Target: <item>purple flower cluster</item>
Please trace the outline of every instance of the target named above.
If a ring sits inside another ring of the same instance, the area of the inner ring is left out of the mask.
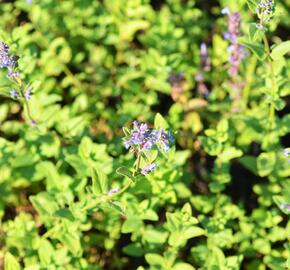
[[[264,16],[271,15],[274,11],[274,1],[272,0],[262,0],[259,4],[257,8],[257,14]]]
[[[149,128],[146,123],[141,123],[137,121],[133,121],[133,129],[127,132],[126,136],[124,139],[124,144],[126,149],[129,149],[136,153],[140,157],[141,153],[151,149],[156,146],[158,150],[168,151],[170,146],[174,141],[174,139],[171,133],[166,131],[162,129],[160,130]],[[154,163],[150,163],[141,169],[141,174],[145,175],[155,170],[158,165]]]
[[[131,130],[129,138],[128,138],[123,142],[127,150],[131,147],[138,146],[140,149],[145,150],[151,149],[158,139],[158,134],[157,130],[149,129],[146,123],[139,123],[138,121],[134,121],[133,124],[133,129]]]
[[[15,56],[10,56],[9,51],[10,50],[9,46],[5,43],[1,41],[0,42],[0,68],[7,68],[9,71],[8,76],[12,76],[11,75],[15,76],[15,69],[17,62],[17,57]]]
[[[222,11],[223,14],[227,14],[228,16],[228,31],[224,33],[224,38],[230,41],[230,46],[228,47],[228,51],[230,54],[229,63],[230,61],[230,67],[228,71],[229,75],[233,77],[237,76],[239,71],[239,67],[242,59],[245,57],[244,50],[242,46],[238,44],[238,38],[240,34],[240,23],[241,19],[239,13],[237,12],[231,13],[228,8],[224,8]]]
[[[274,14],[275,9],[274,2],[273,0],[262,0],[259,4],[256,9],[256,13],[257,13],[259,20],[260,18],[260,23],[258,23],[256,24],[257,28],[262,29],[264,29],[264,24],[270,20]]]
[[[26,99],[26,100],[30,100],[31,98],[31,93],[32,89],[30,85],[27,85],[23,93],[21,89],[22,89],[22,83],[20,77],[19,79],[20,73],[16,70],[18,57],[9,53],[10,49],[8,45],[0,40],[0,68],[4,68],[8,69],[8,72],[7,77],[10,79],[18,85],[20,89],[18,91],[14,88],[10,90],[9,94],[10,94],[11,98],[15,99],[19,99],[22,97]]]
[[[130,133],[130,136],[126,137],[124,141],[124,146],[125,144],[126,149],[128,149],[132,147],[138,147],[139,150],[147,150],[151,149],[154,145],[157,145],[159,149],[166,151],[169,149],[169,145],[174,141],[172,134],[168,132],[168,133],[163,130],[157,131],[159,130],[148,128],[148,125],[145,123],[141,123],[137,121],[133,121],[133,128]]]

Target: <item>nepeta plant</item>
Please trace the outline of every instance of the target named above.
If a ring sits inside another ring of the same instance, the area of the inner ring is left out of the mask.
[[[32,88],[30,84],[25,84],[23,80],[21,78],[20,74],[18,70],[18,56],[10,54],[10,49],[9,45],[2,41],[0,41],[0,68],[3,69],[7,69],[8,73],[7,72],[7,77],[12,83],[12,88],[9,92],[10,97],[14,99],[24,103],[30,123],[31,126],[34,126],[36,123],[34,119],[32,118],[28,101],[31,99],[31,94]]]
[[[224,38],[230,42],[230,44],[227,50],[229,54],[230,52],[228,73],[231,79],[231,85],[234,89],[238,90],[242,87],[241,83],[237,81],[237,77],[239,72],[240,65],[242,60],[245,56],[245,54],[243,46],[239,44],[238,39],[240,36],[240,24],[241,18],[239,12],[230,12],[229,7],[228,9],[227,7],[222,10],[222,14],[226,14],[228,17],[228,31],[224,33]]]
[[[147,124],[134,121],[133,124],[133,128],[130,130],[126,128],[123,129],[125,134],[124,141],[125,148],[130,150],[130,152],[134,153],[136,157],[136,161],[134,167],[134,176],[136,176],[140,173],[146,175],[151,172],[155,170],[158,165],[154,163],[150,163],[148,155],[147,156],[148,151],[155,147],[160,151],[168,151],[170,146],[174,141],[173,137],[171,133],[162,129],[156,130],[158,129],[149,128]],[[141,167],[141,159],[143,158],[145,162],[145,166]]]

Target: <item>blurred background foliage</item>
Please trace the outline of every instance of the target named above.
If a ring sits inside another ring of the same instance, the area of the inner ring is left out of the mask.
[[[281,102],[277,116],[277,129],[272,133],[265,132],[268,119],[268,106],[264,98],[267,65],[248,50],[240,69],[240,79],[250,91],[248,96],[235,103],[228,73],[228,42],[222,37],[227,28],[227,18],[220,13],[222,8],[227,6],[233,11],[239,11],[242,19],[241,28],[242,35],[247,36],[250,22],[256,22],[256,17],[249,9],[246,0],[231,1],[175,0],[105,0],[101,1],[83,0],[64,1],[48,0],[19,0],[15,1],[0,1],[0,38],[11,46],[11,50],[19,56],[19,68],[24,79],[33,85],[33,95],[30,102],[31,112],[38,125],[34,129],[25,123],[26,114],[19,103],[10,99],[4,72],[0,71],[1,79],[0,129],[0,246],[0,268],[4,267],[4,253],[7,269],[133,269],[168,270],[217,269],[283,270],[290,252],[290,224],[285,211],[280,210],[272,197],[279,195],[278,200],[290,201],[290,170],[288,161],[281,152],[290,138],[289,60],[286,56],[276,66],[279,76]],[[102,205],[87,212],[82,209],[91,199],[87,190],[93,181],[90,166],[101,170],[110,186],[121,186],[125,179],[115,174],[116,167],[133,165],[132,155],[126,153],[122,143],[122,126],[130,126],[134,118],[152,124],[157,111],[164,116],[172,130],[176,130],[176,147],[159,165],[160,169],[135,185],[112,205]],[[272,45],[289,39],[290,0],[276,1],[277,13],[270,25],[269,40]],[[205,72],[205,82],[210,94],[199,92],[196,77],[200,68],[200,46],[202,42],[207,44],[212,65],[210,71]]]

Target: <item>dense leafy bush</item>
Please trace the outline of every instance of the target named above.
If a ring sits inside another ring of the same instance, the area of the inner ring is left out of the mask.
[[[64,1],[48,0],[1,1],[0,64],[1,99],[0,112],[0,208],[1,228],[0,269],[14,270],[67,269],[87,269],[190,270],[194,269],[225,270],[280,270],[290,268],[290,224],[288,217],[290,210],[290,158],[289,137],[290,131],[289,42],[290,2],[265,0],[210,1],[194,0],[106,0],[102,1],[82,0]]]

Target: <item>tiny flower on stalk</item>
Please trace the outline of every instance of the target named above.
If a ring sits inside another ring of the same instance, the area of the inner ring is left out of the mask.
[[[157,164],[153,163],[148,165],[143,168],[142,167],[141,174],[146,175],[150,173],[151,172],[155,172],[153,171],[157,168]]]
[[[119,190],[120,192],[120,188],[118,186],[117,188],[113,188],[108,191],[107,194],[108,195],[110,196],[118,192]]]
[[[18,99],[20,99],[20,96],[16,89],[11,89],[9,93],[10,93],[11,98]]]
[[[24,96],[26,100],[30,100],[31,98],[31,90],[32,90],[30,85],[29,84],[26,88],[24,95]]]
[[[0,41],[0,68],[6,69],[8,70],[7,77],[13,84],[15,88],[11,89],[9,92],[10,97],[14,99],[16,99],[23,102],[23,103],[26,108],[27,115],[29,119],[30,125],[31,126],[35,126],[36,124],[35,120],[31,117],[29,105],[28,101],[32,98],[31,97],[32,88],[28,83],[26,86],[20,77],[20,74],[17,69],[17,64],[19,57],[15,55],[11,55],[9,45],[2,41]]]

